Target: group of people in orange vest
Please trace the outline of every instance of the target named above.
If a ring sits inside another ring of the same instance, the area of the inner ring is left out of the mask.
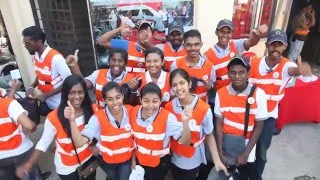
[[[252,35],[247,39],[231,40],[234,28],[231,21],[224,19],[219,22],[215,30],[219,41],[202,55],[200,52],[202,45],[201,33],[195,29],[184,32],[183,26],[175,25],[168,28],[168,42],[153,46],[152,41],[153,28],[146,21],[138,26],[138,41],[134,42],[112,38],[115,34],[130,31],[128,27],[122,26],[106,33],[97,40],[98,44],[109,49],[109,69],[98,69],[87,77],[83,78],[78,62],[78,50],[64,59],[59,52],[45,44],[45,34],[38,26],[27,27],[22,33],[26,49],[33,55],[37,78],[27,91],[27,97],[40,101],[39,111],[46,117],[42,136],[34,148],[25,131],[35,131],[35,124],[28,118],[27,113],[15,100],[9,97],[1,97],[0,138],[0,161],[9,164],[6,168],[0,163],[0,179],[9,179],[22,178],[27,175],[32,179],[38,174],[36,166],[41,154],[47,150],[54,139],[55,143],[54,163],[60,179],[96,179],[96,162],[111,180],[139,179],[139,170],[143,169],[145,180],[163,180],[169,172],[174,179],[207,179],[212,167],[228,176],[232,175],[237,169],[240,179],[262,179],[263,170],[267,161],[266,156],[275,128],[275,122],[278,116],[278,103],[284,95],[285,86],[292,76],[307,76],[311,74],[310,66],[298,60],[297,64],[283,57],[282,53],[287,47],[287,35],[281,30],[268,31],[268,27],[264,25],[252,30]],[[261,38],[267,36],[266,46],[268,54],[260,58],[246,58],[240,55],[257,44]],[[88,91],[94,88],[96,103],[91,102]],[[33,91],[37,86],[41,93]]]

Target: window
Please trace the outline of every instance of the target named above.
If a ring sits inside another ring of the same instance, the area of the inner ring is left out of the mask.
[[[259,26],[259,25],[266,24],[269,26],[271,17],[273,12],[272,11],[274,0],[235,0],[234,3],[234,10],[232,20],[235,26],[233,38],[237,39],[240,38],[248,38],[250,34],[252,29]]]
[[[152,12],[147,9],[143,9],[142,12],[143,10],[144,15],[151,16],[153,16]]]

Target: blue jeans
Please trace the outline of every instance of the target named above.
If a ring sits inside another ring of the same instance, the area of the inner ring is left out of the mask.
[[[128,180],[131,172],[131,159],[125,162],[116,164],[107,164],[103,159],[101,155],[98,156],[98,161],[101,168],[112,180]]]
[[[260,180],[262,179],[262,175],[267,161],[267,151],[269,148],[270,147],[274,131],[275,131],[275,123],[276,119],[271,117],[268,118],[268,119],[264,121],[264,124],[263,129],[257,143],[256,150],[256,169],[257,179]]]

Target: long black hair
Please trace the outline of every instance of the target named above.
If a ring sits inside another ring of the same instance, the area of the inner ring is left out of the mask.
[[[78,85],[76,84],[81,84],[83,88],[85,94],[81,107],[83,110],[85,123],[86,125],[93,114],[93,110],[91,100],[88,94],[88,92],[86,84],[84,80],[81,76],[77,75],[69,75],[64,81],[62,85],[61,97],[61,101],[59,106],[58,109],[57,115],[64,129],[68,136],[69,137],[71,137],[71,130],[69,122],[69,120],[64,117],[64,110],[66,106],[68,106],[67,102],[69,93],[73,86]]]

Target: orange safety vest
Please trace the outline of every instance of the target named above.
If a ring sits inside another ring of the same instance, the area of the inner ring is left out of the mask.
[[[15,149],[21,145],[22,141],[22,137],[18,129],[19,125],[14,122],[10,117],[8,111],[9,106],[13,99],[9,98],[0,98],[0,104],[1,102],[0,111],[0,151],[4,151],[11,150]]]
[[[164,86],[162,87],[158,87],[161,89],[162,99],[162,106],[163,108],[165,104],[170,101],[170,96],[171,98],[170,91],[170,86],[169,82],[170,74],[171,73],[163,72],[166,73],[166,77]],[[142,77],[141,87],[140,90],[143,89],[141,88],[150,82],[147,82],[146,77],[146,73],[141,73],[141,76],[139,77]]]
[[[96,99],[96,103],[98,104],[98,108],[100,109],[104,108],[105,104],[105,102],[103,98],[102,91],[103,86],[107,83],[108,83],[107,75],[108,69],[100,69],[98,73],[98,75],[96,81],[95,91]],[[130,80],[134,78],[134,75],[130,73],[126,73],[123,79],[121,80],[120,85],[130,81]]]
[[[198,80],[197,85],[194,93],[198,95],[203,101],[207,102],[207,93],[208,91],[206,87],[205,86],[204,82],[208,83],[211,82],[211,75],[212,67],[213,67],[212,63],[207,60],[206,60],[201,68],[193,68],[188,66],[186,61],[186,57],[183,57],[183,58],[176,60],[176,64],[177,68],[181,68],[187,71],[190,77],[194,77],[204,81],[205,82],[199,81]]]
[[[192,117],[189,121],[189,126],[191,133],[191,143],[188,147],[188,145],[184,145],[173,139],[171,139],[171,148],[174,153],[180,156],[184,156],[185,157],[190,158],[194,155],[196,147],[197,147],[203,143],[205,139],[205,135],[201,136],[200,138],[200,134],[202,123],[202,122],[209,108],[210,108],[208,104],[200,99],[199,99],[194,109],[193,110]],[[166,106],[165,108],[167,109],[177,117],[179,122],[181,122],[181,114],[177,114],[174,110],[173,105],[171,100]]]
[[[57,115],[58,112],[56,108],[55,110],[50,113],[49,114],[47,118],[55,128],[56,130],[56,137],[55,135],[56,141],[56,153],[59,153],[61,158],[61,162],[66,166],[73,166],[79,164],[75,151],[74,147],[73,147],[71,139],[67,134],[64,129]],[[87,160],[92,154],[89,148],[89,144],[85,144],[83,147],[75,149],[77,150],[77,153],[80,160],[81,164],[83,164],[85,160]],[[84,128],[85,124],[82,124],[78,126],[79,131],[81,132]]]
[[[164,53],[164,70],[169,71],[171,64],[178,59],[179,59],[187,55],[187,53],[184,47],[181,51],[176,52],[172,50],[171,45],[172,44],[168,42],[164,44],[163,55]]]
[[[285,58],[282,59],[275,69],[271,72],[265,75],[260,75],[259,70],[259,66],[261,62],[262,58],[256,58],[251,61],[250,79],[252,83],[256,85],[258,87],[264,90],[267,96],[267,102],[268,112],[270,112],[274,110],[278,103],[284,96],[284,87],[281,91],[280,89],[283,84],[282,79],[283,79],[282,75],[283,69],[285,65],[289,60]]]
[[[129,41],[128,48],[128,62],[126,67],[126,71],[129,72],[138,73],[145,72],[145,54],[137,50],[136,45],[138,44],[135,42]]]
[[[132,136],[131,135],[131,127],[130,122],[123,128],[115,128],[110,122],[106,114],[105,110],[100,110],[95,113],[100,124],[101,132],[100,136],[101,140],[102,141],[98,142],[97,146],[100,150],[101,153],[102,151],[102,156],[103,160],[107,163],[122,163],[128,161],[132,156],[132,150],[134,149]],[[132,107],[128,105],[125,106],[125,107],[129,115],[131,113]]]
[[[220,58],[219,59],[212,48],[208,49],[205,53],[205,55],[208,59],[213,65],[215,67],[217,79],[216,78],[215,89],[217,90],[221,88],[222,87],[227,86],[231,82],[227,75],[228,69],[227,71],[227,66],[231,59],[233,57],[238,54],[235,43],[234,41],[230,41],[229,46],[230,44],[230,50],[229,54],[226,57]]]
[[[159,165],[161,156],[165,155],[170,153],[170,147],[163,148],[163,141],[165,137],[165,134],[169,113],[166,109],[160,108],[159,112],[157,116],[151,126],[143,127],[137,124],[137,118],[138,112],[140,108],[140,105],[133,108],[131,115],[131,119],[132,131],[135,144],[135,153],[137,157],[140,164],[144,166],[155,167]]]
[[[44,93],[46,93],[51,91],[54,89],[54,85],[58,84],[59,82],[63,81],[63,79],[59,74],[54,77],[52,77],[52,58],[56,55],[60,54],[59,52],[54,49],[50,49],[48,53],[42,62],[37,61],[34,56],[35,72],[38,79],[38,89]]]
[[[227,86],[224,87],[220,89],[219,89],[217,93],[218,93],[220,104],[220,108],[219,108],[223,117],[224,117],[223,124],[222,129],[223,127],[223,133],[229,134],[237,136],[243,136],[244,134],[245,115],[246,109],[247,96],[240,96],[229,94],[227,87]],[[255,122],[255,117],[257,112],[256,89],[254,93],[248,100],[250,104],[251,102],[250,106],[248,126],[247,132],[246,139],[250,139],[252,133],[254,128]]]

